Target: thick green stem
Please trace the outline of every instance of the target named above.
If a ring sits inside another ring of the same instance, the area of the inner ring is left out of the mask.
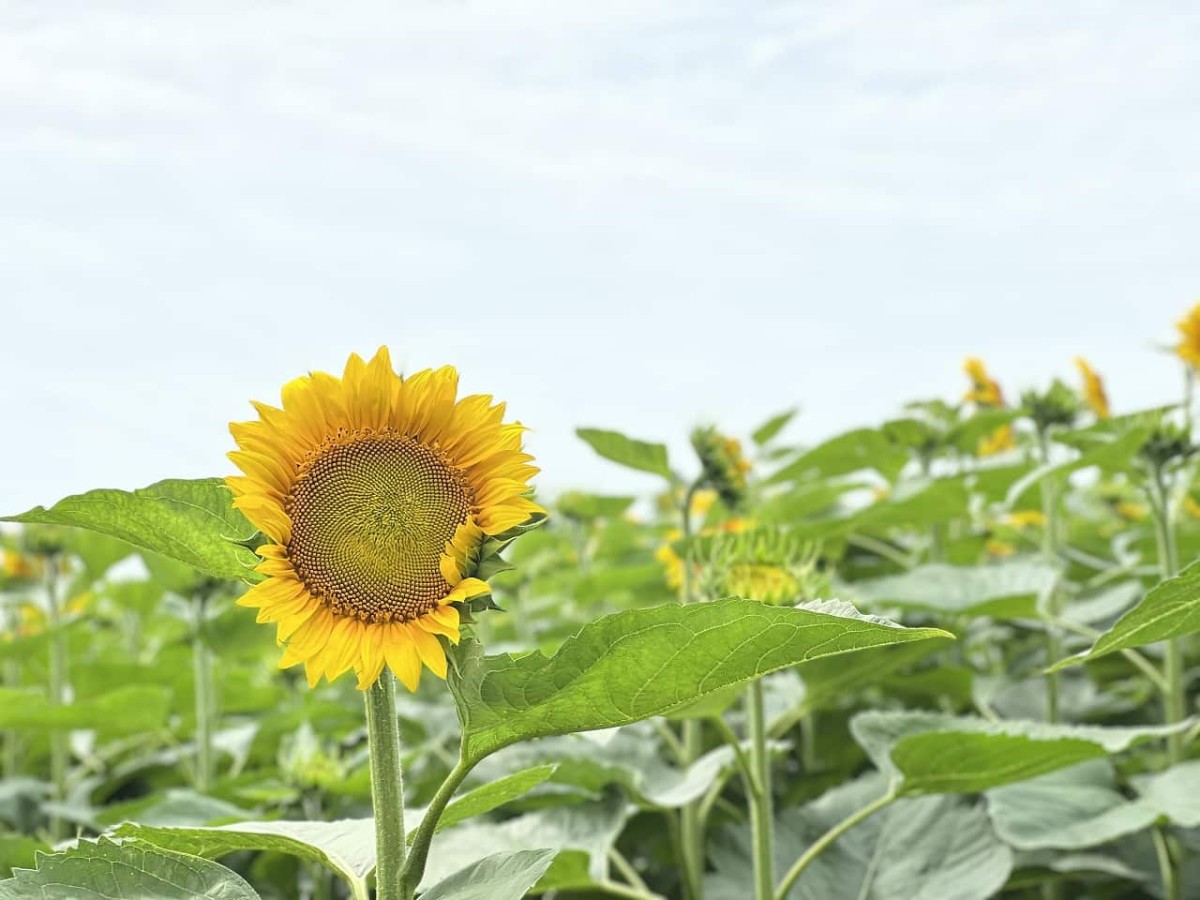
[[[804,871],[817,857],[843,834],[853,827],[889,805],[897,799],[897,785],[892,784],[881,797],[852,813],[815,841],[786,873],[775,893],[775,900],[785,900],[792,886]]]
[[[216,716],[215,693],[213,681],[212,651],[204,639],[206,596],[200,592],[194,600],[195,619],[192,643],[195,727],[194,738],[196,747],[195,786],[197,791],[204,793],[210,790],[215,778],[213,739]]]
[[[750,802],[754,864],[755,900],[774,900],[773,797],[771,775],[771,765],[768,753],[763,691],[761,678],[751,683],[746,696],[746,709],[750,746],[750,766],[753,772],[751,781]]]
[[[414,889],[420,882],[423,875],[432,839],[438,822],[457,789],[469,773],[473,765],[460,759],[437,790],[412,838],[408,851],[408,858],[404,868],[404,881]]]
[[[1053,474],[1047,474],[1040,482],[1044,519],[1042,549],[1048,559],[1057,559],[1059,555],[1058,487]],[[1060,593],[1056,584],[1047,598],[1048,616],[1045,622],[1047,665],[1057,662],[1063,656],[1061,636],[1056,622],[1060,617]],[[1046,721],[1054,724],[1060,720],[1060,698],[1059,673],[1051,672],[1047,674]],[[1049,441],[1044,431],[1039,431],[1038,438],[1043,465],[1051,465]]]
[[[705,847],[703,820],[701,813],[701,800],[697,799],[685,805],[680,811],[681,821],[680,834],[683,854],[682,865],[686,895],[691,900],[702,900]],[[701,483],[697,480],[686,490],[680,511],[684,545],[680,600],[684,604],[692,603],[692,568],[690,540],[692,536],[691,513],[692,500]],[[685,762],[689,765],[697,760],[703,752],[702,722],[694,718],[683,721],[682,734]]]
[[[403,879],[406,852],[399,726],[395,708],[395,679],[390,670],[385,670],[380,677],[365,693],[376,845],[376,900],[412,900],[415,886],[409,886]]]
[[[50,633],[49,654],[49,705],[53,708],[65,706],[68,680],[68,655],[62,623],[62,611],[60,606],[58,560],[52,556],[46,562],[47,626]],[[55,729],[50,734],[51,776],[54,789],[54,799],[60,803],[65,802],[67,795],[67,779],[69,760],[69,732],[62,729]],[[55,813],[50,820],[50,831],[54,838],[65,837],[64,822]]]
[[[6,730],[3,736],[4,747],[3,766],[0,775],[6,779],[13,778],[21,773],[20,745],[20,736],[16,730]],[[4,661],[3,670],[3,683],[5,687],[12,688],[20,687],[21,669],[19,661],[15,658],[9,658]],[[5,630],[13,635],[17,633],[18,614],[15,606],[11,605],[5,608]]]

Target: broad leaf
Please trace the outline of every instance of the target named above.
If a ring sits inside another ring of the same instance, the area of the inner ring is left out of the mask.
[[[671,478],[667,449],[663,444],[645,442],[630,438],[616,431],[580,428],[576,430],[577,436],[584,440],[601,456],[609,460],[633,469]]]
[[[1190,721],[1177,726],[1152,728],[1054,725],[1024,721],[992,721],[924,712],[886,712],[868,711],[855,716],[851,723],[852,734],[880,770],[899,778],[901,794],[952,793],[971,793],[1035,777],[1088,760],[1124,750],[1141,741],[1164,737],[1189,727]]]
[[[42,691],[0,687],[0,728],[39,730],[70,729],[94,729],[108,735],[123,735],[156,730],[165,724],[170,705],[171,693],[167,688],[159,686],[130,686],[119,688],[95,698],[80,700],[65,706],[50,706]]]
[[[1012,852],[996,838],[981,807],[953,797],[926,797],[903,800],[852,828],[814,860],[787,895],[790,900],[979,900],[994,897],[1006,882],[1012,867]],[[873,775],[831,790],[803,808],[788,810],[777,818],[775,828],[775,872],[780,877],[816,839],[850,814],[885,792],[884,779]],[[711,851],[717,872],[706,880],[706,900],[744,900],[753,881],[749,829],[728,829]]]
[[[799,410],[792,408],[771,417],[752,432],[751,437],[754,443],[760,447],[769,443],[782,431],[795,416]]]
[[[437,830],[447,828],[465,820],[491,811],[521,797],[553,775],[556,767],[553,763],[533,767],[490,780],[487,784],[466,793],[452,801],[446,808],[437,823]],[[406,824],[410,840],[425,814],[425,809],[408,810]]]
[[[1111,653],[1190,634],[1200,631],[1200,562],[1196,562],[1184,569],[1179,575],[1165,580],[1147,593],[1143,600],[1126,613],[1086,652],[1060,661],[1051,667],[1051,671],[1095,659]]]
[[[1118,435],[1097,432],[1097,440],[1091,447],[1074,459],[1039,467],[1013,484],[1006,495],[1006,506],[1011,509],[1034,503],[1037,495],[1031,490],[1044,478],[1050,476],[1061,477],[1094,466],[1104,471],[1119,470],[1127,467],[1151,433],[1151,428],[1137,427]]]
[[[212,861],[138,842],[115,842],[101,837],[97,842],[80,841],[77,847],[64,852],[40,857],[36,870],[18,870],[12,879],[0,882],[0,900],[30,900],[34,898],[59,898],[75,900],[125,900],[154,897],[158,900],[259,900],[259,895],[236,873]]]
[[[520,850],[519,851],[495,854],[473,863],[422,892],[420,900],[521,900],[553,863],[557,850]]]
[[[856,582],[852,586],[855,596],[865,602],[911,607],[954,615],[985,615],[1002,618],[1029,617],[1036,614],[1039,601],[1053,589],[1061,574],[1058,565],[1035,559],[994,565],[970,567],[933,564],[921,566],[899,575]]]
[[[908,453],[894,444],[879,430],[862,428],[839,435],[805,452],[771,476],[770,482],[795,481],[840,475],[864,469],[874,469],[890,481],[894,479],[908,460]]]
[[[118,538],[143,549],[156,552],[217,578],[236,579],[252,578],[256,556],[239,542],[251,540],[256,531],[233,506],[230,493],[220,479],[174,480],[162,481],[142,489],[131,491],[103,489],[67,497],[49,508],[37,507],[24,513],[4,518],[0,521],[53,524],[77,527]]]
[[[668,605],[619,613],[589,623],[549,658],[541,655],[483,657],[479,644],[465,640],[458,649],[449,682],[463,723],[463,758],[475,761],[509,744],[538,737],[612,727],[655,716],[692,703],[714,691],[813,659],[910,641],[950,637],[938,629],[914,629],[800,609],[773,607],[737,598],[685,606]]]

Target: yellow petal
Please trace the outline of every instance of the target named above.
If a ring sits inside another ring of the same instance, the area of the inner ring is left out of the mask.
[[[388,665],[399,680],[411,692],[415,692],[419,684],[421,669],[421,660],[406,623],[391,623],[384,633],[384,651]]]

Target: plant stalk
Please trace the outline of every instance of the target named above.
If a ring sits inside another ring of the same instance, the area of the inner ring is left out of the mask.
[[[774,895],[775,900],[784,900],[796,881],[808,866],[826,849],[842,835],[853,827],[889,805],[897,799],[897,784],[893,783],[883,795],[860,809],[852,813],[820,837],[807,849],[788,871],[780,883]]]
[[[46,561],[47,626],[50,632],[49,653],[49,703],[52,708],[65,707],[68,678],[68,654],[62,624],[62,613],[59,592],[59,570],[57,558],[52,554]],[[50,733],[51,775],[56,803],[64,803],[67,797],[67,780],[69,760],[69,731],[57,727]],[[56,840],[65,836],[63,819],[56,813],[51,816],[49,826],[52,835]]]
[[[1059,505],[1058,486],[1052,474],[1047,474],[1040,482],[1044,519],[1042,549],[1047,558],[1055,560],[1060,556],[1058,509]],[[1056,662],[1063,656],[1061,636],[1056,622],[1060,617],[1060,593],[1056,583],[1047,599],[1048,615],[1045,621],[1047,666]],[[1046,722],[1057,723],[1060,719],[1060,685],[1058,672],[1047,673]],[[1044,430],[1038,429],[1038,442],[1043,464],[1049,466],[1051,461],[1049,441]]]
[[[763,691],[761,678],[752,682],[746,695],[746,708],[750,746],[750,766],[754,775],[749,781],[751,788],[749,793],[753,844],[755,893],[756,900],[774,900],[773,792],[771,780],[771,765],[768,753]]]
[[[4,746],[3,767],[0,771],[0,775],[5,779],[13,778],[20,774],[21,769],[20,748],[20,735],[15,729],[5,730],[3,736]],[[3,683],[5,687],[16,688],[21,684],[21,663],[14,657],[5,660],[3,667]],[[18,632],[18,614],[15,606],[5,607],[5,630],[15,636]]]
[[[680,834],[683,856],[681,861],[686,895],[690,900],[702,900],[705,847],[703,820],[701,814],[701,801],[697,799],[686,804],[680,811]],[[692,572],[690,540],[692,536],[691,507],[693,498],[700,485],[698,480],[690,485],[684,496],[680,510],[684,547],[680,602],[685,605],[692,602]],[[682,740],[686,765],[693,763],[703,754],[703,738],[700,719],[686,719],[682,725]]]
[[[386,668],[379,678],[365,693],[365,698],[376,845],[376,900],[412,900],[414,888],[403,880],[406,854],[403,791],[399,727],[395,707],[395,677]]]
[[[195,619],[192,642],[195,728],[194,738],[196,746],[195,787],[198,792],[206,794],[211,788],[215,779],[213,742],[216,714],[213,678],[212,651],[203,636],[205,618],[206,596],[199,592],[194,600]]]

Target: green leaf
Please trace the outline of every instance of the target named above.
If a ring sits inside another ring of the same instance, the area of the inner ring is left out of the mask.
[[[555,850],[519,850],[519,851],[495,854],[473,863],[422,892],[420,900],[521,900],[546,872],[557,854]]]
[[[900,794],[908,795],[935,793],[972,793],[1035,777],[1088,760],[1124,750],[1141,741],[1163,737],[1187,729],[1190,721],[1167,727],[1117,727],[1054,725],[1027,721],[991,721],[926,712],[887,712],[869,711],[856,715],[851,722],[851,733],[879,769],[900,778]]]
[[[564,515],[575,519],[587,521],[602,518],[614,518],[622,516],[636,501],[636,497],[618,496],[607,496],[571,491],[560,496],[555,505],[556,509]]]
[[[1185,568],[1179,575],[1165,580],[1148,592],[1142,601],[1127,612],[1088,651],[1057,662],[1049,671],[1056,671],[1068,666],[1096,659],[1111,653],[1194,633],[1200,630],[1200,561]]]
[[[754,444],[761,447],[769,443],[786,427],[799,411],[797,408],[792,408],[773,416],[759,426],[752,432],[751,437]]]
[[[132,492],[104,489],[67,497],[49,508],[37,507],[19,515],[4,517],[0,521],[53,524],[83,528],[118,538],[143,549],[160,553],[214,577],[230,579],[253,579],[256,556],[237,541],[248,541],[256,531],[233,506],[230,493],[220,479],[195,480],[166,480]]]
[[[18,870],[13,878],[0,883],[0,900],[29,900],[33,898],[83,900],[130,900],[134,898],[154,898],[158,900],[259,900],[259,895],[236,873],[212,861],[138,842],[115,842],[101,837],[97,842],[80,841],[77,847],[68,851],[39,857],[37,870]]]
[[[442,830],[470,818],[484,814],[521,797],[553,775],[556,768],[555,764],[544,764],[506,775],[496,779],[457,798],[448,805],[437,823],[437,830]],[[426,809],[408,810],[412,814],[405,817],[410,840],[424,815]]]
[[[290,821],[242,822],[224,826],[187,828],[153,827],[130,823],[119,826],[114,832],[116,837],[133,838],[164,848],[206,858],[217,857],[240,851],[276,851],[321,864],[345,879],[348,884],[360,886],[365,894],[365,879],[374,868],[376,857],[373,819],[355,819],[329,822]]]
[[[39,730],[74,729],[94,729],[106,735],[122,735],[153,731],[165,725],[171,698],[170,690],[161,686],[125,686],[94,698],[79,700],[67,706],[49,706],[42,691],[0,687],[0,728]]]
[[[1147,427],[1137,427],[1116,436],[1109,433],[1098,433],[1098,442],[1073,460],[1041,466],[1015,482],[1008,491],[1005,504],[1010,509],[1019,508],[1036,502],[1036,494],[1031,490],[1046,476],[1063,477],[1095,465],[1105,472],[1127,468],[1153,430]]]
[[[925,797],[902,800],[851,829],[813,861],[788,894],[788,900],[942,900],[984,900],[998,895],[1013,867],[1013,854],[996,837],[981,806],[950,797]],[[885,792],[884,778],[872,775],[835,788],[803,807],[783,812],[775,822],[775,871],[781,875],[820,835]],[[705,900],[746,900],[748,885],[753,884],[752,854],[749,828],[727,829],[710,850],[716,873],[705,880]]]
[[[661,476],[669,480],[672,476],[669,466],[667,448],[662,444],[646,442],[630,438],[618,432],[596,429],[580,428],[576,430],[577,436],[584,440],[602,457],[627,467]]]
[[[769,481],[775,483],[841,475],[865,469],[874,469],[890,481],[895,478],[908,460],[908,453],[894,444],[879,430],[862,428],[839,435],[807,451],[772,475]]]
[[[475,761],[509,744],[537,737],[617,726],[659,715],[692,703],[714,691],[813,659],[910,641],[951,637],[939,629],[911,629],[808,610],[776,607],[737,598],[685,606],[667,605],[618,613],[589,623],[549,658],[541,655],[483,657],[478,643],[464,640],[453,656],[454,664],[449,680],[463,726],[463,758]]]
[[[956,566],[940,564],[923,565],[902,574],[854,583],[852,589],[856,597],[866,602],[905,606],[954,615],[984,615],[1002,618],[1030,617],[1036,615],[1040,600],[1051,592],[1062,574],[1057,565],[1042,560],[1021,560],[1013,562],[986,566]]]
[[[422,883],[422,889],[447,879],[467,865],[497,854],[528,850],[544,849],[560,852],[539,886],[543,889],[584,887],[605,881],[607,876],[607,855],[629,816],[628,804],[622,797],[612,796],[601,802],[546,808],[497,823],[475,820],[447,830],[433,843]]]
[[[1056,849],[1080,849],[1104,844],[1142,830],[1162,819],[1187,828],[1200,826],[1200,761],[1185,762],[1155,775],[1134,777],[1132,783],[1139,796],[1132,799],[1118,790],[1114,768],[1108,759],[1096,759],[1018,784],[997,788],[987,793],[989,812],[998,834],[1012,847],[1023,850]]]

